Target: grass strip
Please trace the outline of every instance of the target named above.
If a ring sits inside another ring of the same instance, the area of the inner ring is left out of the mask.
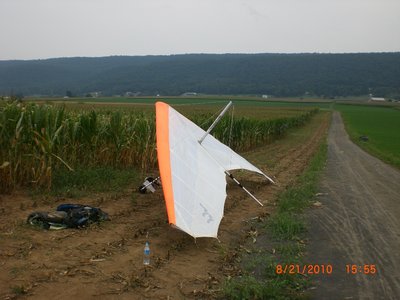
[[[288,264],[301,264],[305,245],[303,238],[307,229],[306,223],[302,214],[305,208],[309,207],[313,200],[318,187],[318,179],[327,159],[327,144],[323,143],[295,185],[290,187],[279,195],[277,202],[277,209],[274,215],[262,222],[253,224],[253,228],[259,232],[256,243],[248,242],[243,248],[247,250],[242,253],[240,267],[242,272],[241,276],[229,278],[224,282],[222,298],[235,299],[304,299],[308,296],[303,292],[310,284],[308,278],[299,274],[277,274],[277,266]]]

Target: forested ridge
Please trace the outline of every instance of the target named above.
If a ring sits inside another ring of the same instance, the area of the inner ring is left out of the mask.
[[[127,56],[58,58],[41,60],[24,60],[0,61],[0,95],[18,94],[27,96],[31,95],[64,96],[68,90],[69,95],[82,96],[92,92],[101,92],[103,96],[122,95],[128,92],[137,93],[141,95],[178,95],[188,92],[203,94],[257,95],[292,96],[312,95],[329,97],[338,96],[353,96],[371,94],[378,96],[398,98],[400,94],[400,52],[392,53],[317,54],[195,54],[160,56]]]

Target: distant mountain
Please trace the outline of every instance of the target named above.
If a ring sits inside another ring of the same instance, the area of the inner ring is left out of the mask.
[[[117,56],[93,58],[83,57],[20,61],[0,61],[0,95],[21,94],[26,95],[44,95],[63,96],[67,93],[82,96],[88,93],[101,91],[104,96],[139,92],[143,95],[178,95],[188,92],[210,94],[257,95],[266,94],[278,96],[301,96],[305,94],[323,96],[341,96],[373,94],[379,96],[400,97],[400,52],[394,53],[317,54],[196,54],[161,56]]]

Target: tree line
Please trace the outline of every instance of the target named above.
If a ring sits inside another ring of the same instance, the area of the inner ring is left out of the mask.
[[[89,96],[98,91],[105,96],[132,94],[139,95],[180,95],[186,92],[192,92],[200,94],[263,95],[273,95],[278,97],[312,95],[329,97],[342,96],[352,96],[372,94],[375,96],[400,98],[400,52],[392,53],[313,54],[195,54],[160,56],[127,56],[58,58],[42,60],[10,61],[0,61],[0,95],[26,95],[61,96]]]

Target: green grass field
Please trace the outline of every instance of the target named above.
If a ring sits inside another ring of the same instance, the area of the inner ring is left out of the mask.
[[[366,106],[354,105],[335,105],[335,109],[341,112],[345,123],[346,129],[351,139],[361,147],[373,155],[388,163],[400,168],[400,110],[395,108],[385,107]],[[365,135],[370,139],[366,142],[360,141],[359,137]]]

